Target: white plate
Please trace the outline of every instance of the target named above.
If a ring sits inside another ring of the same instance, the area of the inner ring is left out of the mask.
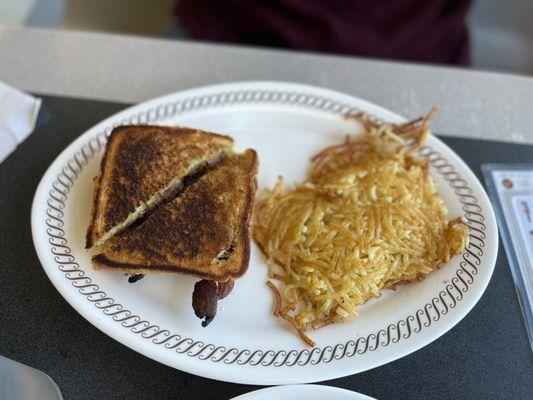
[[[310,156],[326,146],[339,142],[358,128],[355,122],[343,120],[342,115],[355,109],[362,110],[380,119],[399,122],[405,119],[380,107],[350,96],[319,88],[287,83],[263,82],[246,82],[206,87],[173,94],[131,107],[105,120],[83,134],[62,152],[48,169],[37,189],[32,208],[32,228],[34,243],[42,265],[56,288],[77,311],[98,328],[118,341],[151,358],[178,369],[214,379],[251,384],[279,384],[315,382],[356,373],[387,363],[427,345],[457,324],[475,305],[489,282],[497,255],[498,237],[493,211],[482,186],[463,161],[437,138],[430,136],[421,152],[432,159],[431,172],[452,216],[464,215],[472,228],[471,243],[465,252],[419,283],[404,286],[360,307],[360,316],[346,323],[329,326],[310,334],[317,344],[315,349],[307,348],[286,322],[272,316],[272,294],[265,285],[267,278],[264,260],[257,247],[253,246],[249,271],[237,284],[231,296],[221,302],[218,315],[208,328],[202,328],[191,307],[191,296],[194,279],[186,276],[164,275],[148,277],[131,286],[121,273],[93,272],[89,254],[84,248],[84,236],[88,221],[93,178],[96,174],[106,135],[118,124],[135,123],[180,124],[228,134],[234,137],[239,148],[255,147],[260,157],[259,189],[272,186],[280,173],[290,182],[301,181],[306,175]]]
[[[334,387],[321,385],[286,385],[266,388],[247,393],[234,398],[231,400],[284,400],[288,399],[295,400],[321,400],[325,399],[332,400],[376,400],[360,393]]]

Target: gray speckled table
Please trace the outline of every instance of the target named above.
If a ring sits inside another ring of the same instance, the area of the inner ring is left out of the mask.
[[[417,116],[436,105],[441,112],[432,123],[433,128],[442,134],[494,140],[533,143],[533,78],[461,69],[379,61],[348,57],[328,56],[275,50],[203,44],[188,42],[91,33],[0,27],[0,79],[15,86],[32,92],[131,103],[183,89],[210,84],[244,80],[281,80],[318,85],[352,94],[381,105],[407,117]]]
[[[47,278],[34,251],[30,228],[30,208],[35,189],[44,171],[63,148],[81,133],[98,121],[125,107],[119,104],[51,97],[45,97],[37,129],[0,167],[0,354],[43,370],[57,382],[67,399],[214,399],[227,399],[254,389],[254,387],[220,382],[198,377],[172,369],[149,359],[118,343],[98,330],[79,315],[58,293]],[[477,305],[456,327],[434,342],[413,354],[378,368],[356,375],[323,383],[361,392],[379,399],[530,399],[533,392],[533,360],[505,254],[500,250],[495,271],[487,290]],[[533,147],[444,137],[445,142],[463,157],[479,177],[481,162],[531,162]]]

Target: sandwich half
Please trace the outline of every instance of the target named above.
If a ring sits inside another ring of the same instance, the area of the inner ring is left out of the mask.
[[[109,137],[101,163],[99,173],[95,179],[93,199],[90,222],[86,235],[86,248],[99,246],[118,233],[123,231],[137,220],[182,189],[185,182],[217,165],[226,153],[232,150],[233,141],[230,137],[188,128],[134,125],[116,127]]]
[[[209,324],[216,314],[217,301],[227,295],[233,288],[233,280],[243,275],[248,267],[250,255],[250,226],[257,183],[256,178],[258,164],[256,152],[250,149],[241,154],[226,153],[221,161],[209,170],[186,179],[175,197],[165,199],[122,232],[115,235],[98,248],[92,258],[94,268],[98,270],[118,271],[134,276],[141,274],[178,272],[192,275],[203,279],[195,285],[193,295],[193,308],[198,317],[204,319],[202,326]]]
[[[254,150],[248,150],[242,154],[229,154],[219,167],[203,175],[195,182],[189,182],[176,197],[158,206],[123,232],[106,241],[92,257],[93,264],[96,270],[104,269],[131,274],[139,274],[177,272],[193,275],[199,278],[222,282],[240,277],[246,272],[250,254],[250,224],[256,187],[257,156]]]

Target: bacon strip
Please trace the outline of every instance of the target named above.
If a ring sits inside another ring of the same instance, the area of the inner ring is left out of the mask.
[[[198,318],[203,319],[202,326],[205,327],[213,320],[217,313],[218,291],[217,283],[215,281],[207,280],[201,280],[195,284],[192,299],[192,304],[195,314]]]
[[[217,295],[219,300],[223,299],[229,295],[233,289],[234,287],[234,281],[230,279],[228,281],[224,282],[218,282],[218,288]]]
[[[198,318],[203,319],[202,326],[205,327],[216,317],[218,301],[228,296],[234,288],[234,281],[231,279],[225,282],[219,282],[208,280],[201,280],[195,284],[192,299],[192,304],[195,314]]]

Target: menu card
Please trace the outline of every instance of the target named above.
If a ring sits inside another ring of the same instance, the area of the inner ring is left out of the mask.
[[[502,240],[506,251],[523,313],[530,342],[533,350],[533,164],[484,164],[482,169],[498,222]]]

